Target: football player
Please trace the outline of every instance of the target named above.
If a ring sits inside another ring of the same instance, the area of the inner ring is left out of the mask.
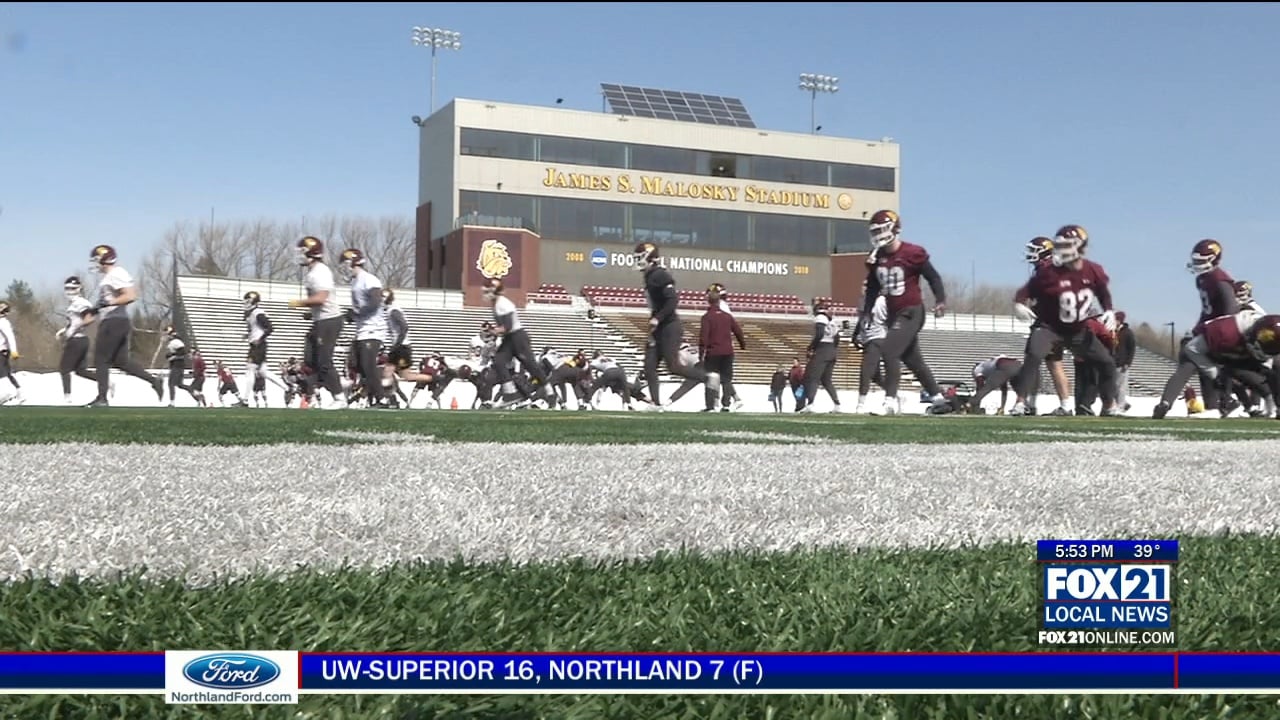
[[[607,389],[612,391],[621,397],[625,409],[629,410],[633,409],[631,402],[632,398],[631,387],[627,380],[626,372],[613,359],[603,355],[601,351],[595,350],[589,365],[590,369],[597,373],[588,391],[591,407],[599,410],[599,404],[598,394]]]
[[[1073,414],[1073,401],[1070,395],[1070,387],[1063,362],[1063,348],[1059,344],[1046,356],[1044,362],[1050,372],[1050,376],[1060,403],[1050,414],[1056,416],[1068,416]],[[1024,256],[1033,276],[1038,266],[1052,264],[1053,241],[1049,238],[1040,236],[1026,243]],[[1032,308],[1033,300],[1023,292],[1015,296],[1014,315],[1034,327],[1037,321],[1035,312]],[[1036,377],[1035,384],[1031,392],[1024,400],[1025,414],[1030,415],[1037,415],[1038,395],[1042,375],[1040,368],[1035,368]]]
[[[0,405],[10,403],[17,405],[23,404],[21,387],[12,372],[11,361],[20,357],[17,347],[16,339],[11,322],[8,317],[11,307],[7,302],[0,301],[0,379],[7,379],[15,389],[10,393],[0,397]]]
[[[193,347],[191,352],[192,372],[192,380],[189,386],[190,390],[196,398],[200,407],[209,407],[203,392],[206,372],[206,363],[202,354],[198,348]]]
[[[1011,380],[1017,377],[1022,367],[1021,360],[1001,354],[976,364],[973,369],[973,376],[977,392],[969,399],[970,412],[977,412],[985,396],[998,388],[1002,394],[996,415],[1004,415]],[[1023,399],[1015,396],[1015,404]]]
[[[687,342],[682,342],[679,348],[679,354],[680,362],[687,366],[701,370],[705,369],[699,355],[698,348]],[[686,377],[678,388],[673,392],[665,406],[668,407],[677,402],[687,394],[705,381],[701,381],[693,377]],[[704,411],[713,411],[713,403],[708,403]],[[714,391],[708,389],[707,394],[714,398]]]
[[[1100,373],[1096,363],[1088,362],[1085,358],[1073,356],[1076,372],[1075,395],[1076,404],[1075,415],[1093,416],[1093,406],[1099,395]],[[1115,333],[1093,316],[1085,321],[1086,327],[1107,350],[1115,361]],[[1117,365],[1116,382],[1117,407],[1119,407],[1119,369]],[[1115,313],[1115,322],[1119,323],[1119,313]]]
[[[1195,284],[1199,298],[1201,311],[1197,326],[1214,318],[1237,313],[1241,309],[1235,292],[1233,277],[1222,268],[1223,250],[1222,244],[1213,239],[1202,239],[1193,246],[1186,268],[1195,276]],[[1222,408],[1224,397],[1210,375],[1200,371],[1199,378],[1202,397],[1208,410]],[[1181,363],[1174,376],[1184,382],[1196,371],[1193,366]]]
[[[739,349],[746,350],[745,337],[739,324],[732,314],[724,309],[721,296],[724,287],[717,283],[710,286],[706,294],[708,306],[700,321],[699,342],[699,353],[703,360],[704,368],[719,375],[721,384],[721,405],[724,412],[740,408],[742,404],[733,386],[735,356],[734,343],[735,339]],[[709,388],[706,393],[706,407],[713,410],[717,393]]]
[[[91,252],[91,271],[102,275],[97,288],[98,302],[81,317],[85,323],[97,321],[98,328],[94,351],[98,385],[98,396],[86,407],[107,407],[110,388],[110,371],[112,367],[121,369],[130,375],[148,382],[156,393],[158,401],[164,400],[164,383],[160,378],[150,375],[130,353],[130,339],[134,328],[126,307],[138,299],[138,292],[131,275],[117,263],[117,251],[111,245],[96,245]]]
[[[359,248],[347,248],[341,255],[340,267],[350,283],[351,313],[355,326],[356,365],[360,376],[364,382],[364,395],[370,407],[381,405],[382,389],[382,374],[379,370],[378,359],[382,349],[382,343],[387,334],[386,316],[382,310],[383,288],[379,279],[366,269],[366,257]]]
[[[548,377],[548,384],[552,387],[561,408],[567,407],[567,394],[566,385],[570,386],[575,395],[578,409],[586,409],[588,401],[579,391],[577,380],[580,369],[586,365],[587,361],[585,351],[580,349],[573,355],[567,358],[549,348],[545,348],[540,360]]]
[[[315,236],[305,236],[296,243],[301,266],[307,269],[304,282],[307,297],[290,299],[289,308],[307,308],[313,323],[307,334],[303,363],[316,377],[311,387],[322,387],[330,393],[334,401],[325,407],[333,410],[346,407],[341,378],[334,363],[334,352],[338,338],[344,326],[344,318],[337,301],[333,271],[325,264],[323,243]]]
[[[1195,368],[1209,376],[1211,381],[1216,381],[1220,374],[1220,365],[1228,363],[1241,369],[1258,370],[1265,368],[1270,400],[1268,411],[1274,413],[1274,399],[1280,396],[1280,378],[1273,372],[1275,355],[1280,355],[1280,315],[1259,315],[1249,310],[1242,310],[1232,315],[1214,318],[1198,327],[1192,339],[1181,348],[1180,359],[1193,364]],[[1153,412],[1153,418],[1158,419],[1165,417],[1173,401],[1168,397],[1167,392]]]
[[[1099,319],[1109,330],[1115,327],[1108,276],[1102,266],[1085,258],[1088,242],[1087,230],[1078,225],[1065,225],[1055,234],[1051,264],[1038,266],[1027,284],[1018,293],[1014,301],[1024,298],[1032,301],[1037,320],[1027,344],[1022,368],[1014,385],[1020,395],[1027,396],[1036,384],[1037,369],[1058,345],[1071,350],[1073,355],[1097,366],[1103,406],[1101,415],[1112,416],[1120,414],[1116,406],[1116,368],[1113,355],[1087,326],[1087,322],[1100,307],[1102,313]],[[1012,414],[1026,414],[1026,404],[1016,402]]]
[[[482,370],[490,366],[497,347],[496,337],[493,332],[495,325],[490,321],[483,321],[477,334],[470,339],[470,355],[469,360],[474,370]]]
[[[64,282],[64,295],[68,301],[68,305],[64,313],[67,323],[55,333],[55,337],[63,342],[59,366],[65,402],[71,405],[71,378],[73,373],[97,384],[97,374],[88,369],[88,363],[90,344],[88,336],[84,331],[83,315],[93,307],[82,295],[83,287],[81,280],[76,276],[70,276]],[[114,381],[109,381],[109,396],[114,395]]]
[[[855,410],[856,414],[865,414],[867,410],[866,401],[872,381],[883,387],[883,376],[881,370],[882,342],[887,333],[887,304],[883,295],[876,296],[872,306],[870,316],[863,322],[859,323],[852,339],[854,346],[862,352],[859,381],[859,395]],[[780,398],[777,402],[777,411],[781,413]],[[865,279],[862,292],[866,293],[867,284]],[[785,373],[782,381],[785,386]]]
[[[412,346],[408,337],[409,327],[404,313],[395,303],[395,293],[387,288],[383,293],[382,300],[382,305],[387,333],[384,339],[384,347],[388,349],[388,356],[398,373],[412,368],[413,360]]]
[[[483,297],[493,306],[494,326],[491,331],[500,341],[494,354],[493,363],[498,382],[503,392],[503,405],[515,404],[520,399],[511,365],[513,360],[518,360],[522,369],[530,374],[537,382],[537,394],[549,404],[554,404],[554,399],[546,383],[547,377],[540,364],[534,356],[529,335],[522,323],[517,307],[505,294],[505,287],[500,279],[487,280],[483,288]]]
[[[657,364],[661,361],[665,362],[669,372],[698,384],[705,383],[711,392],[720,390],[720,377],[716,372],[708,373],[700,367],[682,364],[680,349],[683,338],[683,329],[677,310],[679,300],[672,274],[660,263],[658,246],[648,242],[641,242],[635,248],[633,254],[637,268],[643,273],[645,293],[651,315],[649,323],[651,333],[646,348],[644,367],[645,378],[655,407],[662,408]]]
[[[245,339],[248,343],[246,370],[246,381],[251,386],[256,405],[267,406],[265,384],[267,380],[284,390],[285,384],[269,371],[267,363],[268,339],[274,329],[271,319],[260,306],[261,300],[260,294],[255,291],[249,291],[243,297],[244,320],[246,324]]]
[[[168,381],[169,395],[168,407],[175,407],[176,390],[180,388],[189,393],[198,404],[203,405],[203,398],[200,392],[183,383],[188,353],[187,345],[180,337],[176,329],[172,326],[167,326],[166,333],[168,340],[166,347],[166,359],[169,369]]]
[[[728,381],[722,369],[711,367],[712,371],[721,372],[721,383],[731,403],[731,409],[736,411],[742,407],[742,401],[732,382],[731,372]],[[720,311],[730,316],[734,315],[728,303],[728,292],[723,284],[718,282],[711,285],[708,292],[714,291],[719,298],[718,307]]]
[[[1204,324],[1215,318],[1235,315],[1240,309],[1234,281],[1222,267],[1223,247],[1217,240],[1203,239],[1193,246],[1186,268],[1195,276],[1195,284],[1200,301],[1200,314],[1198,322],[1191,332],[1193,336],[1200,334]],[[1167,382],[1160,403],[1152,414],[1162,417],[1192,375],[1199,375],[1200,392],[1207,410],[1229,410],[1235,402],[1227,400],[1215,381],[1217,373],[1210,374],[1200,367],[1184,352],[1180,350],[1178,366]]]
[[[247,407],[247,402],[245,402],[239,393],[235,378],[232,372],[226,368],[220,359],[216,363],[216,371],[219,381],[218,397],[219,403],[226,407],[222,399],[227,394],[233,394],[237,400],[235,407]]]
[[[802,412],[807,413],[814,413],[814,402],[820,383],[832,400],[834,413],[840,413],[841,409],[838,394],[833,381],[833,374],[836,361],[840,326],[832,317],[828,302],[823,299],[816,299],[813,306],[814,320],[814,332],[807,349],[808,361],[806,365],[805,394],[808,401]]]
[[[1266,314],[1262,307],[1254,298],[1252,294],[1252,286],[1250,282],[1246,281],[1238,281],[1234,283],[1233,288],[1238,302],[1241,309],[1248,309],[1260,315]]]
[[[881,210],[872,215],[869,226],[873,248],[867,259],[869,268],[867,288],[860,317],[869,317],[877,296],[883,294],[886,299],[889,331],[881,343],[883,361],[886,399],[884,414],[898,414],[901,410],[898,394],[902,365],[909,367],[937,407],[943,405],[946,400],[919,348],[918,336],[925,323],[925,311],[920,285],[921,276],[928,282],[935,298],[934,315],[941,318],[945,311],[945,291],[941,277],[932,264],[928,252],[921,246],[903,241],[900,237],[901,225],[899,215],[891,210]],[[806,399],[810,404],[813,400],[806,387]]]

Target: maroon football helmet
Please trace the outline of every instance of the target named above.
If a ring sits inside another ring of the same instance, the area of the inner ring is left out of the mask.
[[[1061,227],[1053,240],[1053,251],[1052,256],[1054,264],[1060,266],[1069,264],[1083,257],[1088,244],[1088,232],[1081,226],[1072,224]]]
[[[1218,241],[1211,239],[1203,239],[1195,244],[1191,252],[1190,259],[1187,265],[1188,271],[1196,275],[1207,273],[1220,266],[1223,253],[1222,245]]]

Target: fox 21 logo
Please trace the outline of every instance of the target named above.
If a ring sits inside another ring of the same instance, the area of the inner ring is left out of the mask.
[[[1059,601],[1171,602],[1170,565],[1111,565],[1106,566],[1054,566],[1046,568],[1045,585],[1045,601]]]

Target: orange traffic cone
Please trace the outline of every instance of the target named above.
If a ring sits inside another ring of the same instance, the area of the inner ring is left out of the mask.
[[[309,404],[308,399],[304,396],[302,396],[300,404],[300,409],[309,409]]]
[[[459,406],[458,401],[456,396],[454,396],[451,401],[450,408],[453,410],[457,410]]]

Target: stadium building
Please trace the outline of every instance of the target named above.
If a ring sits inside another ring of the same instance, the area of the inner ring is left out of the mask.
[[[823,296],[851,306],[859,299],[868,242],[867,220],[878,208],[898,209],[899,149],[896,144],[758,129],[741,101],[734,98],[606,84],[601,86],[608,113],[457,99],[421,122],[416,286],[463,291],[468,305],[479,302],[479,286],[486,277],[502,277],[518,305],[536,290],[592,294],[594,289],[637,286],[630,253],[635,243],[647,240],[659,245],[681,288],[690,289],[721,281],[737,295],[759,294],[760,305],[787,304],[783,312],[802,312],[813,297]]]

